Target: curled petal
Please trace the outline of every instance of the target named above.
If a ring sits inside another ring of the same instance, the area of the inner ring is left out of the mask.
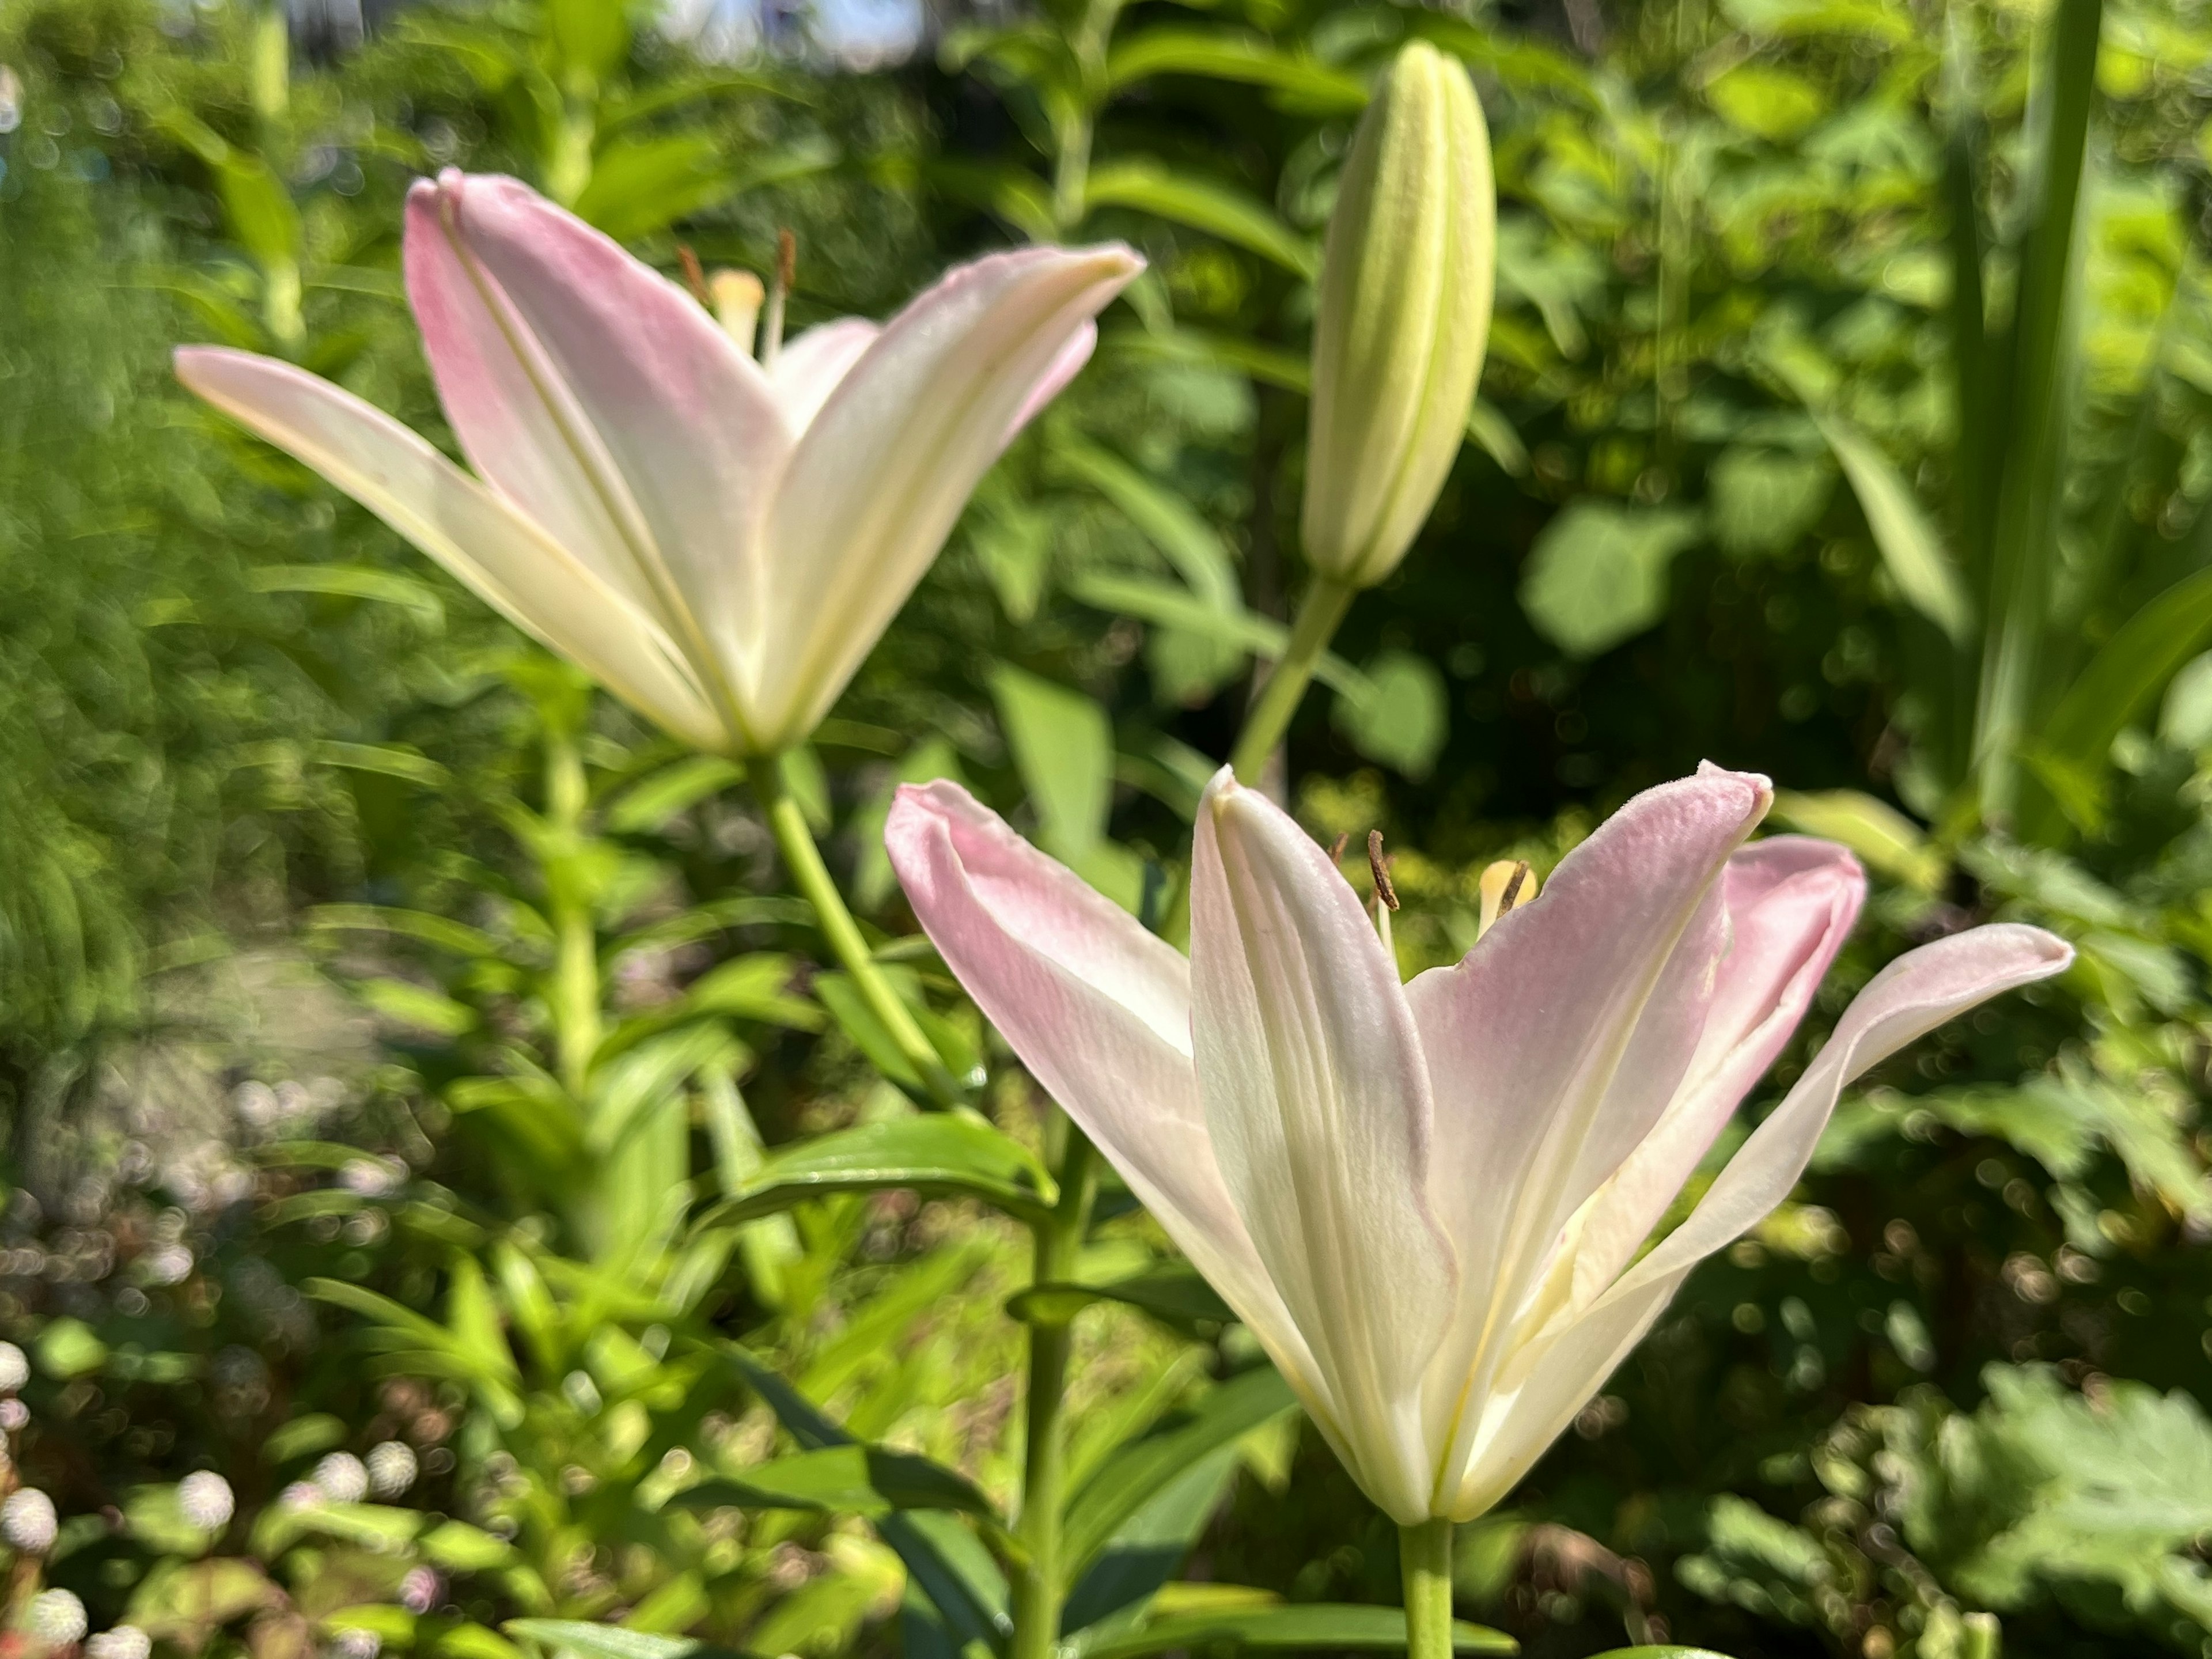
[[[1452,1249],[1429,1205],[1431,1097],[1418,1036],[1392,961],[1350,888],[1322,851],[1266,797],[1239,787],[1225,769],[1210,785],[1199,814],[1192,887],[1193,1032],[1201,1097],[1220,1169],[1269,1274],[1307,1341],[1339,1415],[1333,1427],[1368,1493],[1401,1522],[1426,1517],[1436,1472],[1421,1420],[1423,1369],[1436,1349],[1460,1288]]]
[[[654,620],[515,507],[461,471],[414,433],[364,401],[289,364],[251,354],[216,348],[185,348],[175,353],[177,374],[186,387],[347,492],[534,637],[570,659],[643,714],[687,743],[709,750],[720,746],[723,732],[688,666]]]
[[[1889,963],[1851,1003],[1826,1044],[1778,1107],[1755,1129],[1686,1221],[1619,1279],[1597,1306],[1635,1295],[1641,1286],[1686,1269],[1752,1227],[1786,1197],[1808,1164],[1842,1089],[1869,1067],[1955,1016],[1999,994],[2056,975],[2073,961],[2072,947],[2044,930],[2020,924],[1995,924],[1965,932],[1913,950]]]
[[[1692,1064],[1656,1126],[1591,1200],[1577,1242],[1574,1300],[1584,1306],[1611,1282],[1649,1236],[1742,1098],[1773,1062],[1808,1007],[1816,989],[1855,923],[1865,894],[1865,878],[1855,858],[1840,846],[1786,836],[1762,841],[1735,854],[1724,873],[1718,896],[1729,918],[1729,942]]]
[[[896,316],[840,380],[807,428],[780,485],[766,533],[775,555],[769,597],[757,620],[755,678],[763,741],[795,738],[817,725],[936,555],[975,483],[997,455],[1018,412],[1063,363],[1069,343],[1142,267],[1128,248],[1112,245],[1085,250],[1035,248],[991,257],[953,271]]]

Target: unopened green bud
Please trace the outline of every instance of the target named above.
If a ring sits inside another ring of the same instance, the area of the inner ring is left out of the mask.
[[[1487,338],[1495,281],[1495,192],[1486,121],[1465,70],[1431,46],[1418,42],[1404,48],[1359,125],[1328,232],[1313,349],[1311,425],[1302,528],[1307,558],[1319,573],[1357,587],[1374,585],[1394,570],[1433,506],[1465,434]]]

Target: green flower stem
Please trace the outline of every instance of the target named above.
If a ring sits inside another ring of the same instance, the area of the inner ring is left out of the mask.
[[[1024,1486],[1016,1533],[1027,1558],[1017,1564],[1011,1585],[1014,1627],[1008,1659],[1050,1659],[1055,1650],[1066,1589],[1061,1533],[1066,1501],[1066,1428],[1062,1410],[1073,1334],[1066,1322],[1031,1322],[1027,1383]],[[1061,1115],[1054,1117],[1062,1143],[1056,1165],[1060,1194],[1054,1211],[1035,1229],[1033,1284],[1065,1283],[1073,1277],[1097,1185],[1095,1165],[1087,1138]]]
[[[585,838],[583,818],[588,805],[588,787],[578,747],[568,734],[548,732],[546,743],[546,818],[552,830],[553,856],[540,855],[544,865],[556,949],[550,1003],[556,1063],[562,1086],[580,1108],[587,1091],[591,1064],[601,1039],[601,1000],[595,923],[589,896],[577,890],[574,854]]]
[[[817,927],[871,1011],[918,1075],[934,1104],[948,1109],[963,1103],[962,1091],[875,959],[823,860],[800,805],[786,787],[775,757],[751,760],[748,769],[750,780],[796,886],[815,911]]]
[[[1404,1607],[1407,1625],[1408,1659],[1453,1659],[1452,1522],[1439,1518],[1401,1528],[1401,1550]]]
[[[1286,649],[1270,672],[1244,724],[1231,762],[1238,780],[1249,786],[1255,784],[1271,756],[1281,742],[1305,690],[1357,591],[1330,578],[1316,575],[1301,602]]]

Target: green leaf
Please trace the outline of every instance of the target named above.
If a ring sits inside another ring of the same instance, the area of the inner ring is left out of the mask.
[[[1113,732],[1104,711],[1094,699],[1004,663],[991,676],[991,690],[1013,757],[1038,818],[1041,842],[1055,857],[1073,865],[1103,842],[1111,805],[1114,758]]]
[[[1296,1404],[1287,1383],[1272,1367],[1262,1366],[1216,1386],[1191,1411],[1172,1417],[1150,1433],[1118,1450],[1082,1487],[1069,1505],[1064,1528],[1064,1545],[1071,1568],[1079,1572],[1103,1551],[1124,1522],[1156,1492],[1205,1455]]]
[[[1613,1650],[1598,1656],[1595,1659],[1727,1659],[1727,1656],[1709,1650],[1671,1644],[1653,1644]]]
[[[436,1525],[416,1541],[425,1559],[447,1571],[465,1572],[490,1571],[509,1565],[518,1559],[514,1546],[491,1534],[462,1522],[449,1519]]]
[[[1319,268],[1319,252],[1258,199],[1231,186],[1205,179],[1150,160],[1134,159],[1101,164],[1091,172],[1085,194],[1088,207],[1118,206],[1139,210],[1217,237],[1268,259],[1300,277],[1311,280]]]
[[[1239,1466],[1239,1448],[1232,1443],[1197,1461],[1163,1486],[1133,1512],[1070,1591],[1062,1616],[1063,1634],[1080,1632],[1151,1597],[1178,1571],[1229,1490]]]
[[[1870,441],[1835,416],[1816,416],[1820,428],[1850,480],[1890,577],[1904,599],[1962,649],[1971,641],[1973,608],[1958,570],[1943,548],[1941,538],[1893,461]]]
[[[800,1031],[819,1031],[826,1023],[819,1006],[790,993],[796,972],[793,959],[785,954],[763,952],[735,957],[715,967],[687,987],[682,1002],[686,1012],[710,1013],[760,1021]]]
[[[196,1645],[208,1632],[245,1614],[282,1601],[282,1595],[258,1566],[251,1561],[225,1556],[190,1564],[158,1562],[136,1588],[127,1605],[125,1620],[156,1639],[181,1640]]]
[[[1365,665],[1366,690],[1359,696],[1339,696],[1334,708],[1334,721],[1363,756],[1389,765],[1417,782],[1427,777],[1449,734],[1449,697],[1441,672],[1425,658],[1407,651],[1386,650]]]
[[[601,0],[549,0],[544,15],[548,40],[562,68],[588,87],[608,76],[623,62],[631,41],[626,8]]]
[[[774,1152],[743,1192],[709,1212],[707,1221],[730,1223],[771,1213],[826,1194],[898,1188],[975,1197],[1024,1218],[1041,1218],[1058,1196],[1050,1175],[1029,1150],[971,1112],[930,1113],[863,1125],[813,1138]]]
[[[1538,631],[1572,657],[1594,657],[1655,625],[1665,613],[1668,601],[1667,572],[1674,556],[1696,540],[1701,528],[1695,514],[1679,509],[1646,508],[1588,499],[1571,503],[1553,518],[1536,539],[1518,592],[1522,606]]]
[[[1245,610],[1227,611],[1211,606],[1176,584],[1144,578],[1089,572],[1069,583],[1070,593],[1087,605],[1163,625],[1212,635],[1266,660],[1278,659],[1288,645],[1289,629],[1283,623]],[[1325,653],[1316,671],[1316,678],[1340,694],[1363,696],[1369,688],[1362,672],[1334,653]]]
[[[723,1659],[738,1651],[714,1646],[694,1638],[656,1634],[612,1626],[557,1619],[525,1618],[504,1621],[501,1629],[556,1650],[564,1650],[594,1659]]]
[[[961,1474],[921,1456],[857,1443],[820,1448],[753,1467],[737,1477],[711,1480],[678,1493],[669,1500],[672,1506],[695,1510],[727,1507],[784,1509],[857,1515],[872,1521],[907,1510],[955,1510],[996,1520],[991,1501]]]
[[[973,1533],[953,1516],[934,1510],[888,1515],[874,1523],[876,1531],[900,1556],[912,1579],[945,1621],[956,1649],[975,1641],[1003,1654],[1012,1634],[1008,1590],[1003,1574]],[[852,1443],[852,1437],[783,1379],[738,1345],[724,1341],[713,1350],[738,1373],[804,1448]]]
[[[606,828],[614,834],[630,834],[660,831],[678,813],[742,781],[744,774],[733,763],[716,756],[695,756],[657,769],[623,792],[605,813]]]
[[[2149,600],[2110,638],[2075,681],[2038,734],[2038,746],[2075,767],[2102,772],[2113,740],[2123,729],[2142,716],[2167,683],[2212,637],[2212,569],[2185,576]]]
[[[1743,131],[1778,143],[1796,137],[1826,112],[1826,97],[1817,84],[1788,70],[1759,63],[1744,63],[1722,75],[1705,86],[1705,96],[1712,107],[1732,125]]]
[[[1835,471],[1824,458],[1739,445],[1722,452],[1708,471],[1713,532],[1723,550],[1734,557],[1744,558],[1786,551],[1820,519],[1832,493]]]
[[[443,623],[443,604],[434,588],[414,578],[368,566],[347,564],[264,566],[247,574],[247,586],[258,592],[303,592],[355,598],[390,604],[409,611],[433,627]]]
[[[40,1370],[57,1379],[65,1381],[99,1369],[107,1358],[109,1349],[85,1322],[72,1316],[64,1316],[49,1320],[31,1345]]]
[[[1862,792],[1849,790],[1803,793],[1777,790],[1772,810],[1775,817],[1803,833],[1841,842],[1876,872],[1925,893],[1940,888],[1946,873],[1946,861],[1918,824],[1887,804]]]
[[[577,215],[617,240],[633,240],[656,231],[731,194],[735,180],[721,162],[719,144],[711,136],[695,132],[639,139],[617,138],[595,156],[591,178],[574,205]]]
[[[1359,78],[1304,53],[1285,52],[1256,34],[1163,26],[1124,35],[1109,57],[1106,79],[1115,91],[1154,75],[1177,74],[1269,87],[1286,95],[1285,101],[1309,112],[1348,114],[1362,110],[1370,98],[1366,84]]]
[[[365,904],[331,904],[319,906],[307,912],[308,925],[320,930],[380,932],[410,938],[467,957],[497,958],[503,954],[500,943],[483,930],[433,914]]]
[[[232,149],[215,165],[218,189],[230,227],[240,245],[264,269],[295,263],[301,254],[301,223],[298,210],[281,180],[261,157]]]
[[[296,1415],[270,1431],[262,1442],[262,1455],[271,1462],[280,1463],[326,1451],[344,1443],[348,1431],[343,1419],[331,1413],[319,1413]]]
[[[1402,1650],[1408,1645],[1403,1610],[1382,1607],[1324,1603],[1168,1615],[1146,1621],[1132,1632],[1108,1636],[1079,1649],[1080,1659],[1129,1659],[1178,1650],[1200,1650],[1217,1644],[1265,1650]],[[1452,1626],[1453,1646],[1456,1652],[1508,1655],[1518,1652],[1517,1644],[1504,1633],[1456,1620]]]
[[[1235,1322],[1237,1316],[1195,1270],[1179,1263],[1172,1263],[1104,1286],[1054,1282],[1031,1285],[1007,1300],[1008,1315],[1026,1322],[1064,1325],[1089,1306],[1103,1300],[1135,1307],[1185,1331],[1203,1322],[1219,1325]]]

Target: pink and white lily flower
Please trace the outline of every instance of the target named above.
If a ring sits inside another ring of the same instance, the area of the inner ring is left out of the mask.
[[[954,269],[884,325],[849,317],[811,328],[759,362],[682,289],[516,179],[448,172],[410,193],[404,247],[407,289],[445,410],[475,477],[362,399],[281,361],[221,348],[180,349],[175,368],[187,387],[356,498],[517,623],[688,744],[737,757],[780,753],[813,731],[936,556],[978,480],[1015,434],[1082,367],[1095,341],[1094,317],[1143,267],[1127,246],[1025,248]]]
[[[1561,863],[1540,896],[1501,915],[1463,960],[1405,983],[1350,885],[1295,821],[1224,770],[1207,789],[1197,819],[1188,960],[948,782],[902,790],[886,830],[891,857],[920,921],[971,996],[1261,1341],[1360,1486],[1401,1524],[1472,1518],[1504,1498],[1656,1320],[1692,1267],[1765,1218],[1801,1176],[1843,1086],[1879,1060],[1982,1000],[2062,970],[2072,951],[2051,934],[2021,925],[1989,925],[1923,946],[1891,963],[1854,1000],[1817,1056],[1675,1229],[1644,1247],[1740,1102],[1788,1041],[1858,914],[1866,884],[1855,859],[1830,842],[1786,836],[1747,843],[1772,799],[1767,779],[1710,768],[1634,798]]]

